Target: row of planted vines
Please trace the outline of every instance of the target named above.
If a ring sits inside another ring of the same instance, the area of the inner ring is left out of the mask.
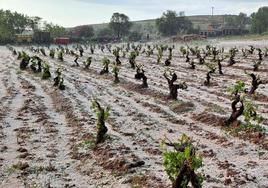
[[[1,158],[1,181],[7,182],[12,174],[19,174],[18,182],[29,186],[84,187],[89,185],[129,187],[207,187],[266,187],[268,180],[268,151],[267,129],[268,125],[268,98],[267,77],[268,47],[257,45],[239,47],[207,44],[203,45],[183,44],[169,45],[157,43],[129,43],[125,44],[79,44],[66,46],[32,47],[6,46],[0,58],[2,63],[0,69],[3,73],[0,79],[3,87],[0,101],[6,113],[1,112],[0,117],[4,125],[0,127],[1,139],[1,150],[4,154]],[[8,126],[14,117],[16,126]],[[10,152],[12,157],[6,157]]]

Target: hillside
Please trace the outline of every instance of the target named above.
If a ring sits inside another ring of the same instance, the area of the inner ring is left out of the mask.
[[[194,28],[207,29],[208,25],[212,23],[219,23],[224,24],[224,21],[226,17],[232,16],[234,15],[214,15],[213,17],[210,15],[196,15],[194,16],[187,16],[192,22],[194,26]],[[145,35],[150,34],[152,38],[153,37],[159,36],[158,35],[157,29],[155,23],[156,19],[150,19],[148,20],[144,20],[134,21],[132,22],[133,24],[132,30],[134,31],[138,31],[144,34]],[[93,26],[94,30],[97,32],[102,29],[109,25],[107,24],[109,23],[104,23],[100,24],[88,24],[92,26]]]

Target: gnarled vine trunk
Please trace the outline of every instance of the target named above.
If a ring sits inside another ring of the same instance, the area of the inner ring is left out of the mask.
[[[224,123],[228,126],[232,124],[234,122],[243,114],[244,110],[244,106],[243,101],[241,101],[240,95],[236,95],[235,98],[235,99],[232,103],[232,113],[228,120]],[[240,101],[241,105],[239,108],[235,106],[239,103]]]

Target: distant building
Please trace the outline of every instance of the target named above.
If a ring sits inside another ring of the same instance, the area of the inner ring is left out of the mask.
[[[23,31],[21,34],[17,34],[15,35],[16,37],[16,41],[19,43],[30,43],[34,40],[33,39],[34,32],[29,30],[27,30]]]
[[[16,34],[16,41],[19,43],[32,43],[32,42],[40,44],[49,43],[50,43],[51,39],[50,37],[50,33],[49,32],[39,31],[35,31],[35,32],[31,30],[25,30],[20,34]]]
[[[50,32],[39,31],[35,31],[37,32],[34,32],[33,38],[35,43],[42,44],[48,44],[52,41],[51,40]]]
[[[68,45],[70,43],[70,39],[65,37],[66,38],[56,38],[54,39],[54,43],[60,45]]]
[[[238,35],[247,34],[249,31],[247,29],[243,29],[235,27],[228,26],[222,25],[209,24],[207,28],[200,29],[200,30],[199,34],[208,37],[226,36],[229,35]]]

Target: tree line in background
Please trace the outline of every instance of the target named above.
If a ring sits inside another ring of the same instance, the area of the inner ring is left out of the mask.
[[[268,31],[268,7],[266,6],[267,7],[263,7],[258,10],[258,12],[252,14],[251,16],[252,22],[251,29],[253,33],[263,33]]]
[[[197,33],[200,31],[194,29],[193,26],[193,24],[187,17],[183,16],[178,16],[176,12],[177,11],[173,11],[169,10],[165,12],[164,12],[161,18],[158,18],[156,21],[156,26],[159,32],[164,36],[170,36],[178,34]]]
[[[51,37],[66,36],[68,34],[65,28],[58,25],[57,25],[43,21],[42,22],[42,18],[38,17],[30,17],[26,15],[15,12],[12,12],[8,10],[0,10],[0,43],[9,43],[14,42],[15,38],[15,34],[20,34],[27,30],[36,31],[40,30],[50,32],[51,36]]]
[[[237,27],[237,28],[241,29],[245,29],[246,25],[250,25],[250,29],[251,33],[261,34],[267,32],[268,32],[268,7],[262,7],[255,13],[253,13],[249,16],[248,16],[244,13],[240,13],[238,16],[234,17],[227,17],[225,21],[226,21],[227,26]]]
[[[39,17],[30,17],[26,15],[15,12],[12,12],[8,10],[0,10],[0,43],[9,43],[15,41],[15,34],[20,34],[27,30],[36,31],[40,30],[50,32],[51,38],[62,37],[69,37],[78,42],[82,40],[91,40],[99,42],[110,41],[113,39],[119,40],[126,39],[133,41],[139,40],[145,35],[149,34],[151,32],[136,30],[140,27],[133,27],[134,25],[126,14],[118,13],[114,13],[111,18],[109,24],[96,32],[93,27],[88,25],[80,26],[71,29],[67,29],[61,26],[44,21]],[[162,16],[155,21],[155,26],[160,35],[165,36],[170,36],[178,34],[198,33],[199,29],[194,27],[192,22],[186,17],[182,15],[179,15],[174,11],[169,10],[164,12]],[[243,29],[249,24],[251,27],[251,32],[260,34],[268,31],[268,7],[262,7],[255,13],[248,17],[245,13],[241,13],[237,16],[228,16],[225,21],[227,26],[231,26]]]

